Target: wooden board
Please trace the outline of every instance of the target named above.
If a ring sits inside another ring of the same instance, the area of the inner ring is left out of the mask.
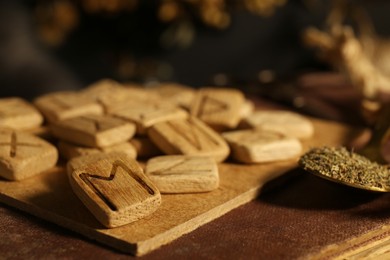
[[[128,225],[111,229],[106,229],[98,222],[73,193],[71,189],[64,168],[58,167],[38,176],[19,182],[0,180],[0,200],[4,203],[25,211],[44,219],[78,232],[83,235],[119,250],[137,255],[143,255],[217,218],[231,210],[257,197],[265,183],[281,175],[290,169],[296,167],[295,161],[256,165],[248,165],[228,163],[220,164],[220,187],[216,190],[208,193],[176,195],[162,195],[162,206],[151,216]],[[349,128],[335,123],[314,120],[315,130],[315,136],[304,143],[305,149],[319,145],[338,145],[344,143],[352,137],[356,132]]]

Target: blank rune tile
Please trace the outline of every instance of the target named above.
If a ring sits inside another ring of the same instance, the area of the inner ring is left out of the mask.
[[[229,144],[232,152],[232,156],[235,160],[246,163],[260,163],[271,162],[296,158],[302,153],[302,145],[298,139],[284,136],[275,132],[265,131],[258,129],[251,129],[249,130],[240,130],[224,133],[223,136]]]
[[[300,114],[288,111],[278,111],[268,110],[260,111],[260,110],[253,113],[247,117],[243,121],[243,127],[257,128],[262,129],[268,131],[273,131],[284,135],[301,139],[306,139],[312,137],[314,132],[314,128],[313,125],[309,119]]]

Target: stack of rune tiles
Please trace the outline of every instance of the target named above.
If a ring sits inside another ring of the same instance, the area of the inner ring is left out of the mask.
[[[85,205],[103,225],[110,228],[130,223],[153,213],[162,202],[160,193],[187,193],[208,192],[218,188],[219,184],[218,164],[228,159],[241,163],[264,163],[298,158],[302,152],[300,139],[310,138],[314,132],[311,122],[303,116],[287,111],[254,111],[254,106],[238,89],[209,87],[195,89],[174,83],[162,84],[147,88],[137,85],[124,85],[108,79],[97,82],[79,91],[50,93],[34,100],[33,105],[23,100],[35,113],[27,117],[39,123],[27,127],[23,125],[22,133],[38,139],[31,132],[47,137],[42,130],[34,130],[42,125],[42,114],[46,120],[46,128],[54,138],[50,139],[57,147],[66,164],[70,183],[75,193]],[[2,147],[6,149],[2,158],[13,155],[15,142],[27,149],[38,149],[20,137],[15,141],[15,130],[7,130],[0,141],[0,154]],[[12,169],[7,172],[0,168],[0,175],[5,178],[16,180],[42,172],[41,167],[32,174],[21,176],[25,171],[19,171],[20,177]],[[2,120],[0,126],[10,128],[8,120]],[[53,167],[57,160],[56,156],[54,162],[44,164],[46,168]],[[49,161],[42,157],[35,160],[35,163]],[[54,146],[40,138],[39,140],[50,146],[57,152]],[[139,161],[146,162],[143,170]],[[0,104],[0,117],[4,114]]]

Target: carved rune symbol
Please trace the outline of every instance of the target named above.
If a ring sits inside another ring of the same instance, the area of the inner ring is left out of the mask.
[[[104,122],[100,121],[102,120],[87,117],[85,116],[81,117],[86,121],[90,123],[92,126],[94,132],[98,132],[104,130],[103,127]]]
[[[124,205],[128,205],[136,202],[134,198],[135,197],[143,196],[139,194],[132,196],[131,192],[137,188],[136,186],[140,187],[142,193],[146,195],[154,195],[155,193],[153,189],[139,176],[135,173],[121,161],[117,160],[112,165],[111,171],[109,177],[86,173],[81,173],[79,176],[92,190],[96,195],[100,197],[105,204],[112,210],[115,211],[119,210]],[[136,184],[133,184],[135,180]]]
[[[9,156],[12,158],[16,157],[17,148],[21,146],[34,147],[41,147],[41,145],[37,144],[26,143],[22,142],[19,143],[17,139],[17,135],[16,132],[12,132],[11,134],[11,138],[10,142],[4,142],[0,143],[0,146],[10,146],[10,149]]]
[[[204,96],[203,96],[200,103],[199,110],[197,114],[198,117],[201,117],[205,115],[208,115],[220,113],[227,110],[229,106],[225,103],[224,102],[206,95]]]
[[[178,134],[184,138],[185,140],[199,151],[204,150],[202,149],[207,149],[207,145],[214,144],[212,145],[218,146],[219,144],[210,134],[205,131],[200,127],[197,126],[194,121],[190,118],[187,123],[184,124],[180,123],[176,123],[172,121],[167,122],[171,129]]]

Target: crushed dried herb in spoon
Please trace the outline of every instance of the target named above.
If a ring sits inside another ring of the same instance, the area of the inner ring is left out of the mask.
[[[358,188],[375,191],[386,192],[390,192],[390,172],[387,166],[378,164],[359,154],[349,151],[344,147],[321,147],[312,149],[300,157],[299,164],[303,169],[316,175],[335,182],[344,184]]]

